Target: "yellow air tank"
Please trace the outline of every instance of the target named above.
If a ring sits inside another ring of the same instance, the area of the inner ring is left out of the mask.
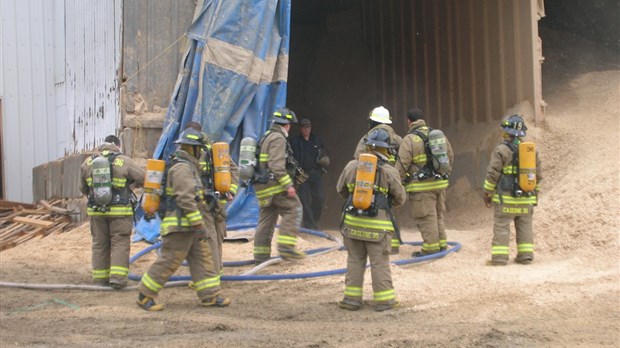
[[[352,201],[353,206],[358,209],[365,210],[369,208],[373,201],[373,191],[377,165],[377,156],[364,153],[365,154],[360,154],[359,159],[360,162],[357,169]]]
[[[212,145],[214,176],[214,184],[215,190],[221,193],[225,193],[230,190],[231,184],[230,162],[231,162],[228,143],[222,142],[217,142]]]
[[[534,142],[521,142],[519,145],[519,175],[518,179],[519,187],[525,192],[532,192],[535,190],[537,182],[536,175],[536,148]]]
[[[147,215],[154,215],[158,210],[160,202],[160,195],[162,192],[162,179],[166,163],[162,160],[148,159],[146,168],[144,184],[144,193],[142,199],[142,207]]]

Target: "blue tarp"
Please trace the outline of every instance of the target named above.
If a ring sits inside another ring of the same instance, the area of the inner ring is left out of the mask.
[[[270,125],[270,117],[274,110],[285,105],[286,99],[290,28],[290,0],[204,0],[198,3],[193,22],[188,31],[188,47],[182,61],[179,75],[170,100],[161,137],[152,157],[158,159],[167,158],[175,149],[173,142],[189,121],[200,122],[212,141],[230,142],[232,158],[238,163],[239,143],[242,138],[250,136],[258,140]],[[240,191],[228,209],[228,224],[238,224],[257,223],[258,209],[253,189]]]

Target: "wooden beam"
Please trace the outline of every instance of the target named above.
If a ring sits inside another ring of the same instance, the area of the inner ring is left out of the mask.
[[[20,217],[16,217],[12,219],[14,220],[12,221],[31,225],[43,227],[47,228],[55,224],[55,222],[42,220],[32,219],[34,218]]]

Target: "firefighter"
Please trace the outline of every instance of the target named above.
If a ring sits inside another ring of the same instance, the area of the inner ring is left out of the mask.
[[[158,258],[144,274],[138,286],[139,294],[137,302],[139,306],[148,311],[158,311],[163,309],[163,305],[155,303],[155,299],[169,278],[176,271],[183,261],[187,259],[192,280],[189,287],[196,291],[202,306],[209,307],[213,306],[222,307],[230,305],[230,299],[220,295],[220,275],[216,270],[215,261],[209,245],[206,241],[208,237],[205,218],[200,212],[205,210],[204,190],[200,176],[201,170],[198,161],[203,143],[202,134],[194,129],[186,129],[175,143],[178,147],[166,169],[165,192],[160,210],[164,210],[160,233],[162,244]]]
[[[516,187],[518,171],[515,161],[514,154],[526,133],[527,128],[523,119],[520,115],[512,115],[505,118],[500,125],[502,132],[502,143],[495,148],[492,154],[488,166],[484,186],[484,202],[489,209],[494,203],[494,220],[491,259],[487,264],[492,265],[506,265],[509,258],[510,223],[514,222],[516,231],[517,251],[515,262],[522,264],[529,264],[534,260],[533,221],[534,207],[538,201],[539,184],[542,178],[538,153],[534,153],[536,185],[532,193],[523,192]]]
[[[365,141],[372,130],[377,129],[385,129],[390,135],[390,143],[393,145],[388,154],[388,163],[394,166],[396,162],[396,156],[401,143],[402,143],[402,139],[394,130],[390,125],[393,123],[389,111],[384,106],[379,106],[371,110],[368,120],[369,131],[359,141],[354,154],[354,158],[357,159],[361,153],[365,152]],[[391,254],[398,254],[400,243],[399,239],[395,235],[391,242]]]
[[[416,257],[436,253],[447,249],[447,238],[444,220],[446,193],[449,183],[446,175],[423,175],[430,159],[428,159],[423,138],[428,139],[430,129],[426,124],[422,110],[415,108],[407,112],[408,133],[404,138],[398,153],[399,161],[397,166],[401,179],[405,183],[408,199],[411,203],[412,215],[421,234],[423,241],[421,251],[414,252],[412,257]],[[453,152],[449,142],[445,137],[448,161],[453,163]]]
[[[129,269],[130,237],[133,225],[133,220],[135,197],[130,188],[131,184],[143,185],[145,171],[130,158],[121,154],[119,138],[113,135],[109,135],[98,149],[98,153],[87,158],[81,166],[80,191],[88,197],[87,208],[87,213],[90,218],[90,224],[92,240],[92,277],[95,284],[121,289],[127,285]],[[95,161],[97,167],[101,162],[101,168],[92,168]],[[100,176],[99,173],[108,173]]]
[[[260,152],[258,158],[258,171],[255,175],[255,190],[259,205],[259,221],[256,231],[254,243],[254,259],[257,264],[267,261],[271,255],[271,245],[275,226],[279,215],[281,218],[277,246],[278,252],[283,259],[292,260],[305,258],[305,253],[297,248],[297,237],[302,218],[302,205],[296,193],[294,182],[300,174],[298,166],[292,155],[292,151],[287,139],[292,123],[298,123],[295,113],[287,108],[282,108],[274,112],[272,125],[259,142]]]
[[[392,282],[389,260],[390,242],[393,234],[398,233],[397,226],[391,208],[402,206],[406,201],[406,194],[399,177],[396,169],[387,164],[391,146],[390,134],[385,129],[376,129],[371,131],[365,142],[366,152],[377,156],[377,164],[374,177],[374,184],[364,186],[374,188],[372,194],[365,197],[374,197],[369,209],[361,211],[353,206],[358,171],[363,171],[368,166],[357,159],[350,161],[346,166],[340,176],[337,185],[337,190],[340,195],[347,200],[343,214],[342,232],[344,237],[344,243],[348,251],[347,272],[345,279],[344,299],[339,303],[340,308],[351,310],[359,310],[362,306],[363,282],[367,259],[370,263],[375,310],[380,311],[391,309],[399,305]]]
[[[372,130],[377,129],[385,129],[390,135],[390,142],[393,146],[388,155],[388,163],[394,166],[396,162],[396,158],[395,156],[398,152],[402,139],[394,130],[390,125],[393,123],[389,112],[384,106],[379,106],[370,111],[368,121],[369,131],[359,141],[353,156],[356,160],[361,153],[365,152],[365,141]]]
[[[220,276],[223,272],[223,243],[227,234],[226,223],[226,212],[225,205],[235,197],[238,187],[238,168],[232,159],[230,162],[231,184],[229,192],[215,192],[212,179],[214,171],[213,162],[211,156],[212,143],[208,138],[207,134],[202,133],[202,126],[197,122],[192,121],[186,125],[186,129],[191,128],[201,132],[203,141],[203,150],[199,162],[201,169],[201,177],[205,186],[210,186],[205,189],[206,199],[208,203],[206,206],[207,210],[202,213],[205,218],[205,225],[208,230],[208,241],[210,245],[215,263],[216,270]]]

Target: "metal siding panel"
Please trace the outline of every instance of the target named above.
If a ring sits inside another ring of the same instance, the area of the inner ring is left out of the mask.
[[[74,69],[76,57],[76,46],[75,37],[76,31],[75,0],[66,0],[65,5],[65,53],[65,100],[66,118],[68,125],[64,133],[66,141],[64,149],[65,155],[75,152],[76,142],[75,93],[76,78]]]
[[[45,37],[43,3],[37,0],[30,0],[29,21],[30,32],[31,34],[29,43],[31,52],[31,64],[30,68],[32,83],[31,101],[32,107],[31,121],[32,119],[32,127],[28,132],[32,140],[32,149],[35,155],[31,158],[30,169],[38,165],[47,162],[48,158],[48,150],[47,123],[48,119],[46,98],[47,94],[45,49],[46,49]]]
[[[55,142],[53,145],[55,150],[54,157],[57,158],[64,156],[66,152],[70,137],[68,135],[67,130],[70,129],[66,104],[65,75],[66,47],[65,42],[66,38],[65,33],[65,0],[54,0],[53,5],[54,17],[53,22],[54,42],[54,82],[55,90],[54,94],[55,100],[55,120],[53,129]]]
[[[17,53],[19,70],[17,83],[19,87],[19,95],[18,99],[19,107],[19,131],[19,139],[17,144],[19,144],[20,170],[19,186],[21,191],[20,196],[20,201],[25,201],[28,197],[25,196],[25,192],[31,191],[32,179],[32,168],[34,167],[35,147],[34,141],[33,98],[32,53],[30,43],[33,37],[29,23],[30,2],[25,2],[23,8],[20,8],[16,14],[18,23],[20,30],[17,31],[18,42],[17,49]]]
[[[43,20],[44,42],[44,54],[43,63],[45,82],[45,93],[44,98],[46,121],[46,148],[43,152],[46,156],[45,162],[51,159],[58,158],[56,146],[56,133],[54,124],[56,119],[55,108],[55,104],[54,63],[54,19],[53,2],[43,0],[42,9],[44,16]],[[43,162],[36,164],[37,166]]]
[[[93,91],[93,104],[91,109],[95,126],[94,145],[99,143],[99,139],[105,139],[107,127],[107,119],[108,115],[105,114],[104,105],[105,100],[104,95],[107,71],[105,63],[105,34],[108,29],[108,24],[111,16],[105,11],[105,0],[95,0],[91,9],[94,18],[98,18],[93,23],[94,34],[93,61],[94,66],[90,69],[94,72],[93,77],[94,90]]]
[[[122,126],[122,120],[120,108],[120,101],[121,97],[120,90],[120,78],[122,62],[123,43],[122,39],[123,21],[123,0],[115,0],[114,5],[114,41],[115,45],[114,56],[114,65],[113,69],[114,73],[111,77],[112,78],[110,88],[109,90],[112,91],[113,100],[112,100],[115,122],[115,127],[119,130]]]
[[[2,30],[2,75],[4,88],[3,93],[3,146],[4,150],[3,167],[5,171],[5,199],[16,201],[21,201],[21,187],[17,184],[21,175],[21,157],[18,148],[13,151],[8,151],[11,144],[19,144],[20,139],[18,130],[20,129],[19,120],[19,85],[14,82],[19,80],[17,45],[18,6],[23,9],[23,4],[17,5],[18,1],[0,1],[0,11]]]
[[[75,1],[75,35],[74,39],[75,45],[75,59],[73,68],[75,77],[75,87],[74,91],[75,105],[75,121],[74,125],[75,131],[75,141],[76,145],[72,152],[78,152],[86,148],[86,133],[87,121],[84,114],[85,106],[85,76],[84,72],[85,54],[84,45],[85,47],[85,32],[84,23],[85,19],[84,8],[84,3],[78,0]]]
[[[97,43],[95,41],[94,2],[87,2],[83,8],[84,22],[83,21],[84,29],[84,63],[83,67],[84,81],[84,91],[83,95],[84,101],[84,108],[82,112],[84,120],[84,150],[90,149],[94,148],[100,138],[101,126],[96,117],[95,110],[95,72],[100,69],[96,68],[95,55],[95,51]]]

